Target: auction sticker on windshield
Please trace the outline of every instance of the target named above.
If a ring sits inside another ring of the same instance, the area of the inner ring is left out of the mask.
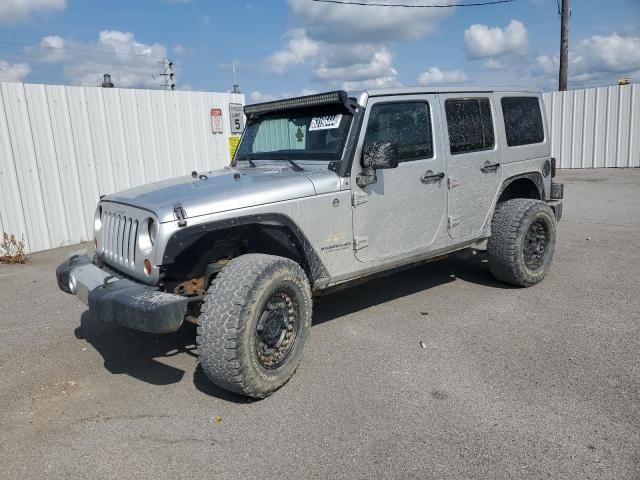
[[[342,118],[342,114],[333,115],[320,117],[313,117],[308,130],[311,131],[330,129],[335,129],[339,127]]]

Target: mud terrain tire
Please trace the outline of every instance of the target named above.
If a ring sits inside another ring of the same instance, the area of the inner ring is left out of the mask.
[[[491,228],[491,235],[487,244],[487,251],[490,271],[497,280],[516,286],[527,287],[537,284],[544,279],[550,268],[555,248],[556,238],[556,220],[552,209],[542,201],[529,199],[513,199],[498,204],[494,213]]]
[[[300,361],[310,330],[312,318],[312,298],[308,279],[300,266],[293,261],[282,257],[260,254],[247,254],[233,259],[216,277],[207,290],[201,310],[197,339],[200,362],[207,377],[219,387],[248,397],[261,398],[268,396],[287,382],[295,371]]]

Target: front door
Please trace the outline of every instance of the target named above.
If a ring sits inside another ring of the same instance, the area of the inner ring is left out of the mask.
[[[447,126],[447,142],[448,196],[448,230],[451,238],[461,239],[478,235],[487,221],[494,198],[501,183],[502,172],[494,125],[493,98],[491,94],[463,95],[457,94],[441,95],[441,104]]]
[[[441,226],[445,222],[446,204],[446,182],[444,157],[439,149],[441,134],[436,119],[440,117],[440,107],[434,95],[415,95],[398,98],[375,98],[370,100],[364,120],[358,151],[362,152],[363,146],[371,142],[392,142],[398,145],[399,163],[397,168],[376,170],[377,182],[362,189],[352,182],[353,196],[354,247],[357,260],[367,262],[392,257],[427,248],[434,240]]]

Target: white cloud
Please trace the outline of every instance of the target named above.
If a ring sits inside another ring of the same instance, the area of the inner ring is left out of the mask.
[[[339,86],[348,90],[354,89],[391,86],[396,85],[398,73],[393,66],[393,56],[390,51],[383,47],[377,51],[368,52],[370,56],[362,59],[357,63],[353,63],[341,66],[334,66],[325,62],[319,65],[313,72],[314,79],[319,80],[334,86]]]
[[[278,73],[282,73],[294,65],[298,65],[303,63],[308,59],[314,57],[318,52],[320,47],[318,42],[308,38],[304,29],[294,29],[286,34],[289,39],[284,48],[274,53],[267,58],[267,62],[272,70]]]
[[[397,72],[393,66],[393,55],[385,46],[370,44],[351,44],[345,45],[313,40],[308,37],[304,29],[294,29],[287,34],[289,40],[284,48],[267,57],[267,64],[272,71],[283,73],[295,65],[310,64],[312,68],[312,80],[333,87],[348,89],[354,89],[397,85]]]
[[[65,41],[62,37],[55,35],[42,37],[39,47],[40,54],[38,55],[43,63],[58,63],[64,61],[68,53],[65,49]]]
[[[173,51],[175,55],[185,57],[183,56],[188,56],[191,54],[191,50],[183,45],[181,44],[177,44],[173,46]]]
[[[392,46],[396,42],[419,39],[435,31],[440,21],[452,13],[452,9],[419,9],[337,4],[314,2],[307,0],[287,0],[299,27],[289,32],[285,45],[267,58],[267,64],[272,71],[282,73],[295,66],[306,65],[311,68],[311,80],[325,86],[353,89],[381,87],[398,85],[398,73],[393,64]],[[403,0],[407,3],[419,4],[421,0]],[[453,3],[455,0],[443,0],[439,3]]]
[[[628,76],[635,80],[640,80],[640,37],[635,36],[624,36],[614,33],[608,36],[595,35],[579,42],[569,51],[569,78],[571,86],[578,87],[585,87],[603,84],[614,84],[620,77]],[[533,74],[538,77],[540,83],[546,85],[553,85],[557,80],[559,65],[559,56],[541,55],[536,58],[536,64],[533,70]]]
[[[490,59],[485,62],[485,66],[489,69],[492,70],[502,70],[507,69],[510,65],[511,64],[504,59],[494,58],[488,58]]]
[[[528,43],[528,35],[527,30],[523,23],[517,20],[511,20],[508,26],[503,29],[499,27],[490,27],[486,25],[479,24],[475,24],[471,26],[465,31],[464,38],[468,54],[472,58],[481,58],[497,56],[507,54],[514,54],[526,51]]]
[[[460,70],[444,71],[436,67],[432,67],[419,75],[417,81],[419,85],[426,86],[452,84],[461,83],[467,81],[467,77],[465,73]]]
[[[148,44],[137,41],[133,33],[114,30],[105,30],[100,32],[97,41],[93,43],[72,41],[56,35],[44,37],[38,45],[24,50],[36,63],[61,64],[65,79],[71,82],[96,85],[101,82],[103,74],[108,73],[112,75],[112,80],[117,87],[156,87],[162,84],[162,79],[152,76],[161,73],[163,68],[160,63],[167,55],[167,49],[161,44]]]
[[[49,11],[58,11],[66,8],[66,0],[0,0],[0,23],[11,23],[23,20],[34,14]]]
[[[31,70],[28,64],[24,63],[11,64],[5,61],[0,60],[0,81],[11,81],[20,82],[24,80]]]
[[[393,67],[393,58],[391,53],[385,47],[379,51],[374,52],[370,59],[365,62],[353,63],[343,66],[328,66],[324,64],[319,66],[315,71],[315,76],[319,79],[332,82],[338,79],[349,79],[355,81],[367,80],[373,78],[388,76],[394,76],[398,74]]]
[[[307,26],[308,34],[315,39],[333,42],[348,41],[376,43],[406,39],[417,39],[435,31],[439,22],[445,17],[453,13],[451,8],[412,8],[378,7],[311,2],[307,0],[287,0],[298,20]],[[405,0],[405,3],[421,4],[421,0]],[[453,0],[443,0],[437,3],[454,3]]]
[[[296,92],[267,93],[258,91],[254,91],[249,94],[249,99],[251,103],[260,103],[267,102],[284,98],[296,97],[310,95],[318,93],[318,90],[308,89],[303,89],[303,90]]]
[[[587,73],[594,70],[598,71],[622,73],[629,72],[640,68],[640,37],[627,36],[625,37],[614,33],[608,37],[596,35],[582,41],[578,44],[573,52],[573,58],[570,57],[571,63],[579,73]]]
[[[284,98],[284,95],[279,95],[271,93],[266,93],[259,91],[252,91],[249,95],[249,99],[251,103],[261,103],[270,101],[275,100],[280,98]]]

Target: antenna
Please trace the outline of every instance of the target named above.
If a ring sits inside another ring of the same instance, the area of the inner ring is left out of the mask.
[[[173,64],[170,60],[166,59],[162,62],[164,65],[164,72],[159,75],[164,77],[164,85],[165,89],[170,90],[175,90],[175,77],[172,68]]]
[[[236,76],[236,61],[232,60],[233,83],[233,93],[241,93],[240,90],[238,83],[237,85]]]

